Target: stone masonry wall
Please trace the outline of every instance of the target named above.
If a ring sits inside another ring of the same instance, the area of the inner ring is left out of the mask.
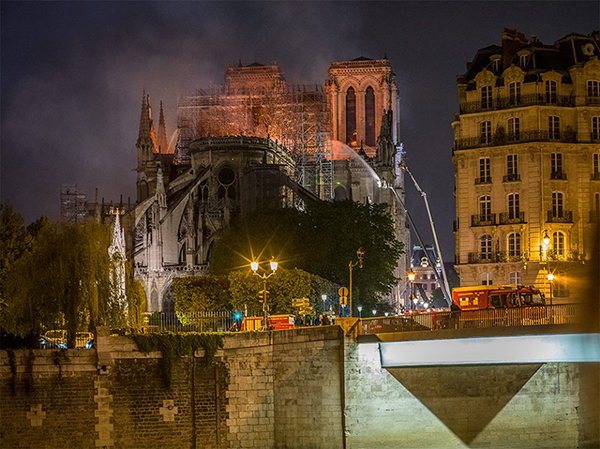
[[[100,331],[97,339],[98,350],[38,351],[14,351],[17,371],[13,377],[8,351],[0,351],[0,448],[58,449],[77,448],[145,448],[149,449],[202,448],[210,449],[241,448],[316,448],[324,440],[327,448],[342,448],[341,397],[342,373],[340,369],[341,331],[336,327],[316,329],[303,329],[265,333],[245,333],[226,338],[224,349],[217,352],[215,363],[207,364],[201,351],[175,365],[171,390],[165,388],[159,353],[142,354],[132,341],[124,337],[111,337]],[[57,358],[56,354],[66,354],[68,358]]]
[[[363,343],[347,340],[345,364],[346,380],[346,415],[347,449],[446,448],[508,448],[512,449],[598,447],[597,387],[599,379],[597,366],[586,364],[559,363],[518,365],[402,368],[382,369],[377,343]],[[595,398],[585,395],[593,392],[597,393]],[[583,377],[582,371],[590,371]]]

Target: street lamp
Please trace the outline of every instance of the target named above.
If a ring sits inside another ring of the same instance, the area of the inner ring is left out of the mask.
[[[374,318],[376,315],[377,311],[378,310],[374,309],[372,311]]]
[[[550,238],[547,230],[544,230],[544,233],[542,239],[543,260],[547,260],[547,253],[550,243]]]
[[[325,315],[326,307],[327,296],[326,294],[322,294],[321,296],[323,303],[323,312]]]
[[[552,282],[554,280],[554,276],[552,273],[548,273],[547,278],[549,282],[550,292],[550,305],[552,306],[553,293]]]
[[[360,304],[357,308],[357,309],[359,313],[359,317],[362,317],[361,313],[362,311],[362,307]]]
[[[414,301],[414,281],[416,277],[416,275],[412,269],[412,267],[409,272],[408,271],[407,276],[410,282],[410,288],[409,301],[412,300]]]
[[[258,261],[251,261],[251,267],[253,274],[257,276],[263,280],[263,330],[268,330],[268,324],[267,301],[267,279],[273,275],[274,275],[278,267],[278,263],[271,259],[270,264],[271,272],[267,274],[268,273],[258,274],[259,265]]]
[[[359,261],[355,262],[349,261],[349,293],[348,297],[349,307],[349,317],[352,317],[352,292],[353,288],[352,283],[352,278],[353,268],[358,265],[361,269],[363,266],[363,257],[365,253],[361,246],[356,252],[358,260]]]

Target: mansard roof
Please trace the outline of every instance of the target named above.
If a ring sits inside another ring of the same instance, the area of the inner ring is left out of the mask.
[[[465,74],[458,77],[458,84],[473,84],[476,76],[485,68],[491,71],[492,65],[490,57],[497,55],[501,58],[501,65],[498,76],[512,64],[519,66],[520,53],[526,52],[530,56],[527,64],[524,68],[526,75],[526,82],[537,78],[541,73],[553,70],[563,74],[563,82],[571,82],[568,69],[576,65],[583,64],[589,60],[591,56],[600,56],[600,34],[597,30],[588,35],[572,33],[558,40],[552,45],[545,45],[532,36],[529,41],[516,42],[509,39],[503,40],[503,46],[493,45],[478,50],[473,60],[467,64],[467,70]],[[593,55],[584,54],[584,47],[590,43],[593,47]]]

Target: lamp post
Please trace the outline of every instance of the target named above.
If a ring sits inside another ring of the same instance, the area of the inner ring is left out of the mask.
[[[547,278],[549,282],[550,298],[550,304],[552,307],[553,293],[552,282],[554,278],[554,276],[552,273],[548,273]]]
[[[374,309],[372,311],[374,318],[376,315],[377,311],[378,310]]]
[[[359,317],[361,318],[362,316],[361,311],[362,313],[362,307],[360,304],[357,308],[357,309],[359,313]]]
[[[359,247],[356,253],[358,258],[357,262],[349,261],[349,293],[348,297],[349,307],[349,317],[352,317],[352,295],[353,297],[352,290],[353,290],[352,279],[353,268],[358,265],[361,269],[363,266],[363,257],[365,253],[361,246]]]
[[[542,241],[543,259],[547,261],[547,253],[550,243],[550,238],[547,230],[544,230]]]
[[[268,330],[268,324],[267,301],[267,279],[273,275],[274,275],[277,269],[278,265],[276,261],[271,260],[270,263],[271,272],[267,274],[268,273],[260,274],[258,273],[259,265],[259,261],[254,261],[251,263],[251,267],[253,274],[257,276],[263,280],[263,330]]]
[[[320,296],[323,302],[323,314],[325,314],[326,310],[326,306],[327,296],[328,295],[324,294]]]
[[[410,287],[409,302],[410,304],[410,301],[414,300],[414,282],[416,275],[412,269],[412,267],[409,272],[408,271],[407,276],[410,282]],[[411,307],[412,309],[412,305],[411,303]]]

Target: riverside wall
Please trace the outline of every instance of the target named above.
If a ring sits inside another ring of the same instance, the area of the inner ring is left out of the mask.
[[[598,433],[599,370],[597,364],[555,364],[381,369],[377,342],[360,342],[345,335],[339,326],[241,334],[226,338],[224,348],[218,351],[213,362],[208,364],[201,350],[175,364],[170,390],[165,387],[160,353],[142,354],[127,337],[110,337],[100,330],[96,349],[59,351],[0,351],[0,447],[43,449],[93,448],[206,449],[244,448],[337,449],[436,448],[599,448]]]

